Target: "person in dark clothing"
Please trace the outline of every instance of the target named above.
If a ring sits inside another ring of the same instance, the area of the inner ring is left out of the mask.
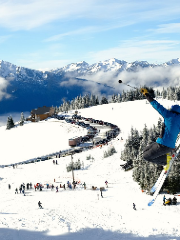
[[[42,205],[40,204],[42,204],[39,200],[38,204],[39,208],[43,209],[42,208]]]
[[[146,97],[147,99],[155,110],[157,110],[160,115],[164,118],[164,123],[162,127],[162,131],[160,136],[159,137],[156,141],[145,148],[143,154],[143,158],[147,161],[157,164],[161,165],[166,166],[167,162],[171,160],[172,151],[175,147],[176,140],[178,135],[180,131],[180,106],[178,105],[173,105],[170,110],[168,110],[158,103],[149,92],[147,89],[143,88],[142,87],[141,91]]]
[[[172,204],[175,205],[177,204],[177,199],[174,195],[174,198],[172,200]]]
[[[100,188],[101,196],[103,198],[102,190]]]
[[[134,202],[133,205],[133,209],[136,210],[136,206]]]
[[[25,194],[25,190],[23,188],[22,192],[25,197],[26,195]]]

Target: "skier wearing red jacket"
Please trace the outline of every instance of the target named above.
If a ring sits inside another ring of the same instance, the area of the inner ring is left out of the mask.
[[[176,140],[178,135],[180,131],[180,106],[178,105],[174,105],[168,110],[156,101],[148,91],[147,89],[143,88],[142,87],[141,91],[146,97],[147,99],[155,110],[157,110],[160,115],[164,118],[164,123],[162,127],[162,130],[161,135],[156,141],[145,148],[143,154],[144,159],[147,161],[161,165],[166,166],[166,164],[170,162],[171,158],[171,153],[172,151],[175,147]]]

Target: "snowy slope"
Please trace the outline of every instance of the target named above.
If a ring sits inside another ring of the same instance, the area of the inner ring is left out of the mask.
[[[25,165],[21,165],[14,169],[12,167],[0,169],[1,184],[0,185],[1,198],[0,211],[0,239],[5,240],[31,240],[29,239],[38,240],[82,240],[86,239],[90,240],[143,239],[151,239],[174,240],[180,239],[179,217],[180,211],[180,197],[178,197],[178,206],[162,206],[163,195],[159,196],[156,203],[152,207],[148,207],[149,196],[142,192],[137,184],[132,180],[132,171],[125,172],[120,169],[120,153],[124,146],[125,140],[129,133],[132,126],[140,130],[144,128],[144,122],[149,127],[157,123],[159,116],[153,108],[148,104],[146,104],[146,100],[132,102],[109,104],[80,110],[82,116],[91,117],[111,122],[118,125],[123,132],[107,146],[87,151],[74,155],[74,161],[80,160],[84,165],[84,169],[75,171],[75,179],[81,183],[76,190],[65,189],[60,189],[59,192],[45,188],[42,192],[31,190],[26,191],[26,196],[19,194],[14,194],[15,188],[24,182],[25,184],[31,182],[34,184],[40,182],[43,184],[49,183],[58,186],[72,180],[72,173],[66,171],[66,166],[71,160],[70,156],[65,157],[58,159],[58,165],[53,165],[52,160]],[[37,154],[50,152],[55,149],[59,150],[67,147],[67,141],[68,137],[84,133],[80,129],[71,127],[73,125],[59,122],[57,123],[51,120],[38,123],[29,123],[22,127],[18,127],[9,131],[5,130],[5,126],[0,128],[1,144],[1,152],[0,164],[5,160],[15,164],[21,158],[25,157],[30,158],[31,154]],[[113,145],[116,149],[117,153],[112,156],[107,158],[103,158],[104,151],[106,151]],[[175,103],[167,100],[166,100],[159,100],[166,108]],[[105,187],[106,179],[108,182],[108,187],[103,193],[103,198],[101,198],[99,187]],[[37,203],[40,199],[44,208],[45,209],[39,210]],[[95,160],[85,160],[90,154]],[[137,211],[133,210],[132,205],[133,201],[136,205]],[[85,181],[88,189],[84,190],[82,185]],[[98,190],[91,190],[91,186],[96,186]],[[40,134],[45,133],[41,138],[37,138]],[[122,136],[124,141],[117,140]],[[11,190],[8,189],[8,184],[11,184]]]

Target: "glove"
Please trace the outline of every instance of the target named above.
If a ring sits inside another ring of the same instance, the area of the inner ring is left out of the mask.
[[[149,93],[147,89],[145,88],[141,88],[140,92],[144,95],[146,96],[147,93]]]

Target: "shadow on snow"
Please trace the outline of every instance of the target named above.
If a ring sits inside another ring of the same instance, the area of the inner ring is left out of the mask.
[[[111,231],[106,231],[101,228],[85,229],[80,230],[82,231],[76,232],[70,232],[65,234],[59,235],[48,235],[48,232],[31,231],[25,230],[17,230],[5,228],[1,228],[0,233],[0,239],[3,240],[32,240],[30,239],[37,240],[115,240],[119,239],[124,240],[152,240],[156,239],[161,240],[168,240],[173,239],[180,240],[180,237],[176,237],[164,235],[152,235],[147,237],[139,236],[134,234],[128,233],[115,232]]]

